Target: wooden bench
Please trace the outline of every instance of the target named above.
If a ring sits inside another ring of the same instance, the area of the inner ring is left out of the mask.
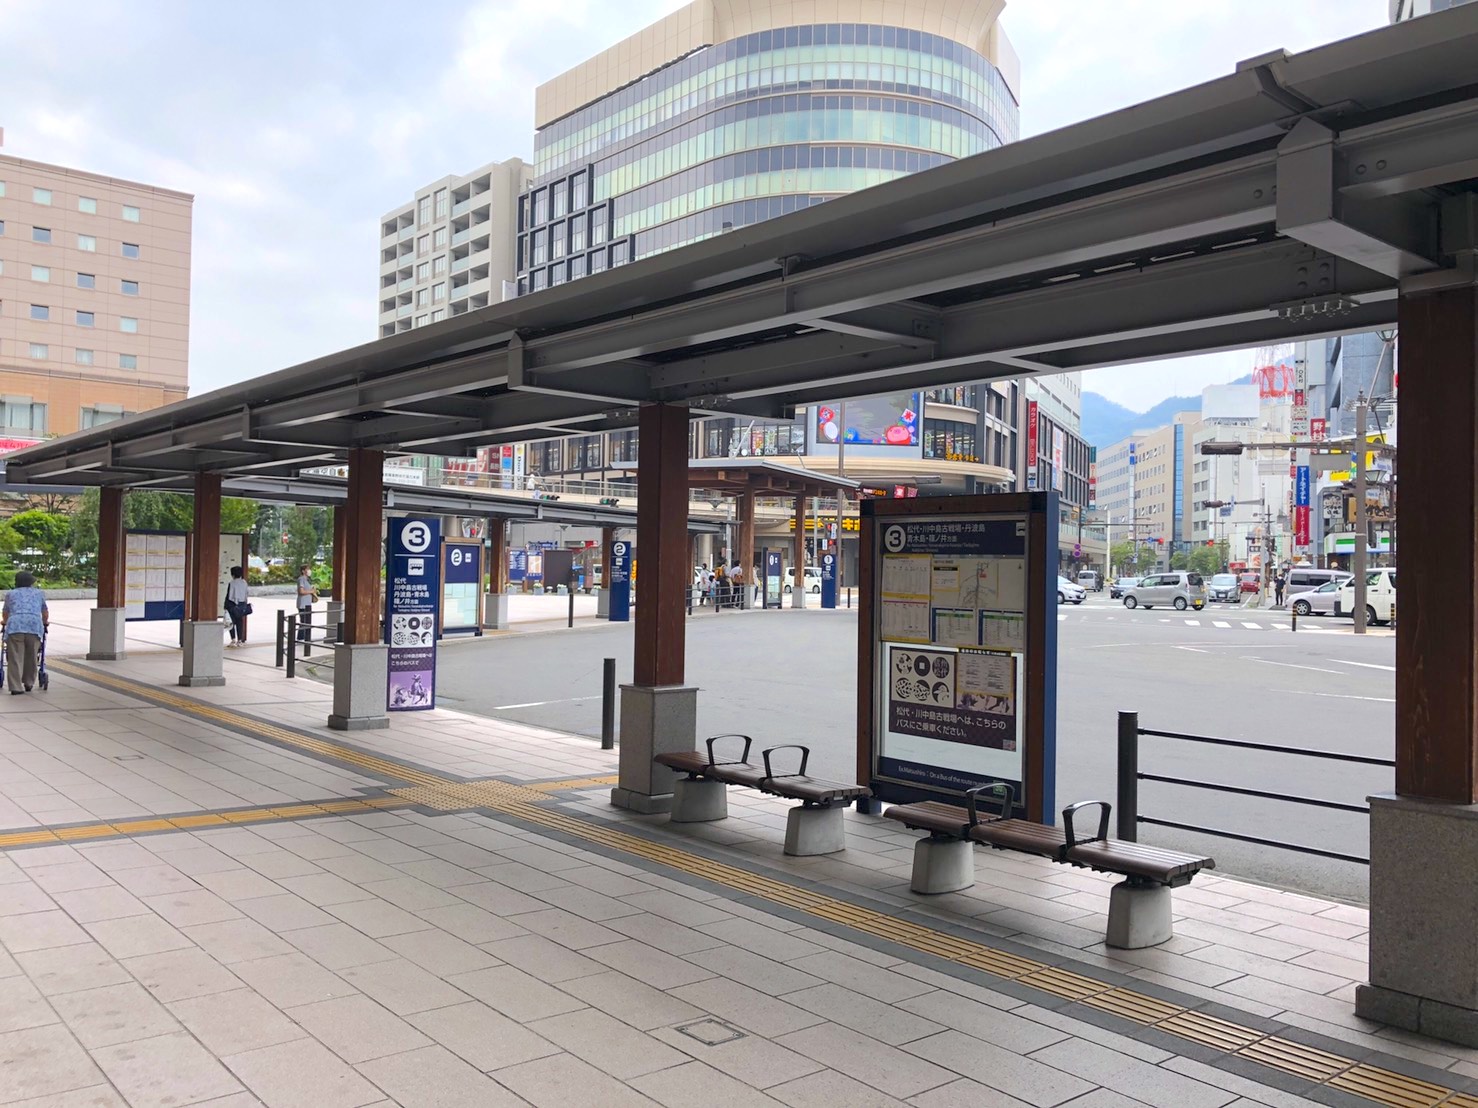
[[[784,853],[799,856],[831,853],[845,849],[843,810],[849,802],[872,795],[868,787],[808,776],[809,748],[796,743],[764,749],[760,766],[749,761],[753,738],[739,734],[723,734],[706,739],[706,752],[692,751],[658,754],[653,761],[683,775],[675,782],[671,822],[706,822],[727,817],[727,785],[750,787],[771,795],[801,802],[789,810]],[[794,773],[777,773],[772,758],[780,751],[800,751],[799,766]],[[741,740],[743,745],[736,760],[720,761],[716,747],[722,740]]]
[[[1165,943],[1172,935],[1170,889],[1189,883],[1200,870],[1214,868],[1214,859],[1108,838],[1111,803],[1099,800],[1074,803],[1063,810],[1063,827],[1054,827],[1012,817],[1014,793],[1009,785],[995,784],[967,790],[965,807],[932,801],[892,806],[883,814],[929,836],[916,844],[911,890],[920,894],[935,894],[963,889],[974,883],[973,844],[1038,855],[1062,863],[1120,875],[1126,879],[1112,888],[1106,941],[1109,946],[1132,949]],[[1078,836],[1074,819],[1083,808],[1099,807],[1097,831],[1088,838]],[[989,792],[999,800],[999,812],[982,816],[978,800]]]

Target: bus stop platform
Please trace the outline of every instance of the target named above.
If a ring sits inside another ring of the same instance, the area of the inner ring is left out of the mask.
[[[1118,952],[1103,945],[1110,878],[1022,856],[978,850],[975,887],[928,899],[908,891],[914,836],[887,820],[847,812],[847,850],[813,859],[783,856],[784,804],[733,789],[728,820],[683,826],[609,805],[617,758],[590,739],[444,710],[394,714],[390,728],[346,737],[323,726],[330,689],[227,654],[225,686],[180,690],[174,651],[140,651],[117,663],[87,664],[57,629],[49,693],[0,699],[0,1103],[35,1105],[668,1105],[917,1105],[1209,1108],[1311,1104],[1478,1107],[1478,1053],[1355,1018],[1354,988],[1367,979],[1365,910],[1211,874],[1175,891],[1175,938],[1154,949]]]

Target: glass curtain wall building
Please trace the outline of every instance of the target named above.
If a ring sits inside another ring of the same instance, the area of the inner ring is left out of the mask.
[[[1002,0],[947,0],[926,6],[889,1],[799,2],[775,7],[754,0],[699,0],[538,88],[533,183],[518,205],[518,293],[531,293],[1000,146],[1018,136],[1019,65],[997,21]],[[694,437],[697,456],[808,453],[804,421],[778,426],[716,418]],[[925,426],[926,458],[1003,458],[1009,471],[1013,443],[997,448],[981,407],[951,403],[938,417],[959,427]],[[598,472],[612,459],[568,449],[556,452],[562,464],[577,454],[583,473]]]

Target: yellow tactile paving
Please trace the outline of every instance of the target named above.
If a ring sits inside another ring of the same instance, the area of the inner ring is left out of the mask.
[[[494,780],[461,782],[210,706],[171,691],[156,688],[60,661],[52,664],[74,675],[194,716],[252,732],[310,754],[356,765],[376,776],[410,784],[386,789],[388,796],[259,810],[266,819],[303,818],[284,814],[317,807],[324,815],[356,803],[379,808],[414,806],[449,812],[478,808],[500,812],[532,824],[555,830],[904,946],[1077,1002],[1318,1084],[1323,1084],[1391,1108],[1478,1108],[1478,1098],[1247,1027],[1056,966],[832,897],[822,892],[758,874],[657,841],[572,816],[545,806],[559,792],[615,783],[611,776],[520,784]],[[64,833],[85,837],[89,827],[0,834],[0,847],[59,840]],[[170,825],[179,820],[217,818],[226,823],[226,813],[133,822]],[[114,835],[129,824],[98,824]]]

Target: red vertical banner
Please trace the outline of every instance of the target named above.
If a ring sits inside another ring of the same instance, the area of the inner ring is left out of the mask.
[[[1295,545],[1303,547],[1310,546],[1310,506],[1295,506]]]
[[[1039,442],[1038,415],[1038,401],[1027,401],[1027,453],[1026,462],[1028,469],[1034,469],[1037,463]]]

